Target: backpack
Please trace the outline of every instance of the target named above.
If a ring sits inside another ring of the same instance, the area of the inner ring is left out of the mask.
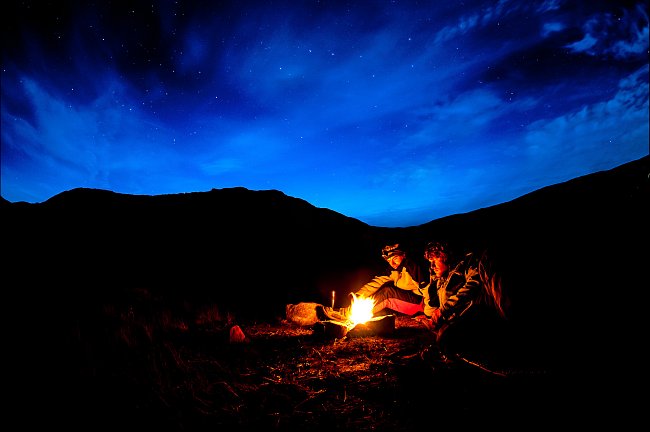
[[[487,304],[495,308],[499,315],[503,318],[505,318],[510,305],[510,301],[504,290],[503,277],[497,261],[494,256],[486,250],[480,254],[478,262],[478,272],[484,289],[481,300]]]

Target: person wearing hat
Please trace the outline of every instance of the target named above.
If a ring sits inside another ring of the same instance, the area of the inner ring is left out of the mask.
[[[388,265],[387,274],[376,276],[354,293],[358,297],[370,298],[374,300],[373,315],[385,315],[394,312],[412,316],[423,312],[424,304],[424,290],[429,283],[430,278],[427,268],[407,256],[398,243],[384,246],[382,250],[382,256]]]

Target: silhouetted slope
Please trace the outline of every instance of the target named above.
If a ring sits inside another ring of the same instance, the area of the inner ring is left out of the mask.
[[[62,193],[41,204],[16,206],[17,248],[25,253],[25,262],[37,258],[48,280],[57,273],[66,272],[66,285],[98,286],[119,290],[123,287],[146,286],[164,290],[166,294],[217,302],[230,307],[245,306],[242,311],[277,313],[289,301],[303,299],[320,300],[330,288],[321,285],[334,273],[352,271],[370,264],[376,257],[368,258],[367,250],[376,250],[371,226],[327,209],[317,208],[302,200],[289,197],[278,191],[248,191],[244,187],[174,195],[148,196],[125,195],[102,190],[76,189]]]
[[[234,307],[243,302],[245,310],[281,307],[286,302],[305,300],[324,301],[332,288],[344,295],[383,265],[377,251],[387,241],[401,241],[418,256],[427,241],[442,237],[473,248],[487,247],[509,272],[523,304],[527,307],[546,296],[547,278],[555,285],[573,283],[601,285],[603,281],[620,280],[622,276],[601,273],[604,256],[618,267],[648,251],[644,246],[647,235],[648,161],[647,157],[620,167],[551,186],[503,204],[437,220],[410,228],[378,228],[276,191],[250,191],[243,188],[220,189],[207,192],[152,196],[125,195],[103,190],[73,189],[39,204],[1,203],[7,229],[6,248],[12,252],[15,276],[36,282],[59,280],[66,286],[153,287],[174,295],[221,302]]]
[[[464,214],[447,217],[419,226],[400,230],[400,237],[411,239],[427,239],[446,238],[474,247],[488,248],[504,275],[504,281],[512,302],[510,317],[522,332],[521,341],[537,349],[537,355],[546,355],[576,383],[576,391],[587,396],[595,409],[608,399],[611,392],[620,392],[619,403],[630,402],[625,387],[645,371],[641,349],[646,338],[643,300],[650,260],[648,241],[650,214],[650,157],[646,156],[611,170],[596,173],[542,189],[506,203]]]
[[[147,306],[149,297],[133,298],[143,292],[181,312],[212,303],[240,318],[263,319],[282,316],[286,302],[326,301],[334,288],[339,298],[366,281],[382,264],[378,249],[388,241],[401,241],[419,255],[427,241],[442,237],[472,248],[487,248],[502,271],[512,303],[509,318],[517,330],[513,351],[528,351],[566,374],[566,394],[550,396],[570,405],[576,397],[588,410],[610,409],[613,401],[634,409],[636,401],[625,388],[644,374],[645,316],[644,305],[648,265],[648,218],[650,156],[615,168],[551,186],[503,204],[406,228],[377,228],[275,191],[251,191],[241,188],[214,190],[207,192],[157,196],[134,196],[99,190],[75,189],[38,204],[0,202],[4,227],[3,238],[6,321],[12,324],[9,345],[16,354],[10,370],[20,370],[17,400],[33,400],[33,393],[53,373],[74,373],[82,358],[101,354],[78,352],[94,344],[83,344],[84,339],[105,336],[83,333],[93,329],[102,329],[110,307],[120,303]],[[46,393],[55,398],[58,388]]]

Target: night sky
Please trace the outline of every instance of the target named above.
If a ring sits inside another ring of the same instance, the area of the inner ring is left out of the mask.
[[[151,195],[197,192],[239,186],[254,190],[274,189],[376,226],[411,226],[505,202],[546,186],[615,167],[648,154],[649,125],[648,116],[648,1],[298,1],[4,1],[2,7],[1,196],[10,201],[42,202],[63,191],[79,187],[106,189],[126,194]]]

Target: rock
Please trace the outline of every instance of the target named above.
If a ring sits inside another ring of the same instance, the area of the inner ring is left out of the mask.
[[[247,343],[250,341],[249,340],[246,336],[242,330],[238,325],[234,325],[230,330],[230,335],[229,340],[231,344],[236,344]]]

